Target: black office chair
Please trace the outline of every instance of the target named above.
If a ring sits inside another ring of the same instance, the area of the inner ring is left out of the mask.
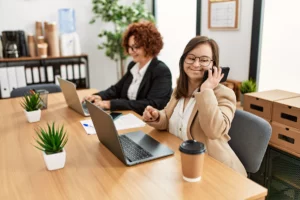
[[[36,90],[40,90],[42,89],[46,90],[50,93],[61,92],[61,87],[55,84],[35,84],[37,85],[32,85],[24,87],[18,88],[15,89],[11,91],[11,95],[9,95],[13,98],[16,97],[25,96],[23,95],[27,93],[32,89]]]
[[[267,121],[262,118],[248,112],[240,110],[236,110],[236,111],[229,133],[231,139],[229,142],[229,144],[240,160],[248,173],[254,173],[258,171],[262,162],[265,153],[271,136],[272,130],[271,125]]]

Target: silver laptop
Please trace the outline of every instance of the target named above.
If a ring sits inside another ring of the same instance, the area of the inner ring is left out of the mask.
[[[108,148],[115,156],[125,164],[129,166],[144,162],[174,154],[174,152],[166,146],[160,143],[151,137],[141,131],[132,132],[120,135],[118,133],[115,127],[112,117],[107,113],[100,108],[91,103],[86,100],[86,104],[91,116],[98,138],[102,144]]]
[[[78,96],[76,89],[76,85],[73,83],[69,81],[59,78],[57,78],[59,82],[61,90],[62,90],[64,97],[68,106],[75,111],[83,115],[84,116],[90,116],[87,108],[86,107],[85,103],[82,104]]]

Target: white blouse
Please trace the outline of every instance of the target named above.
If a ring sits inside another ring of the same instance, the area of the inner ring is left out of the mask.
[[[169,120],[169,132],[182,139],[183,140],[188,140],[187,133],[187,128],[188,122],[196,102],[195,98],[190,98],[190,99],[186,106],[184,110],[183,111],[184,101],[185,97],[182,97],[178,102]],[[200,90],[198,89],[196,89],[194,93]]]
[[[145,64],[145,66],[140,69],[139,68],[139,63],[137,63],[132,67],[130,71],[133,77],[132,81],[127,92],[127,95],[128,99],[132,100],[136,100],[138,90],[144,76],[147,69],[149,65],[152,60],[152,58],[150,61]]]

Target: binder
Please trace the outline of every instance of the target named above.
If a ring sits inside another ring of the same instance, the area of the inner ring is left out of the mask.
[[[61,78],[66,80],[67,78],[67,76],[66,65],[60,65]]]
[[[55,83],[56,85],[60,85],[58,79],[56,78],[61,78],[61,76],[59,75],[55,75]]]
[[[39,68],[38,67],[34,67],[32,68],[33,76],[33,82],[35,83],[39,83],[40,82],[39,73]]]
[[[52,82],[50,83],[54,82],[54,77],[53,66],[47,66],[47,82]]]
[[[74,81],[77,87],[80,88],[81,88],[80,81],[80,71],[79,64],[74,64],[73,68],[74,66],[74,80],[76,81]]]
[[[17,80],[16,76],[15,67],[8,67],[7,70],[7,75],[9,87],[10,91],[11,91],[17,88],[18,87],[17,84]]]
[[[26,81],[27,84],[32,84],[33,82],[32,78],[32,74],[31,67],[25,67]]]
[[[1,92],[1,96],[2,98],[6,98],[10,97],[10,92],[8,80],[7,75],[7,68],[0,68],[0,82]]]
[[[15,69],[17,81],[17,87],[23,87],[27,86],[26,82],[25,71],[25,67],[23,66],[17,66]]]
[[[67,79],[69,80],[73,80],[73,66],[70,64],[68,64],[67,67]]]
[[[40,66],[39,68],[41,81],[42,83],[46,82],[46,81],[45,67],[44,66]]]
[[[86,83],[86,65],[83,63],[81,63],[80,66],[80,88],[87,88]]]

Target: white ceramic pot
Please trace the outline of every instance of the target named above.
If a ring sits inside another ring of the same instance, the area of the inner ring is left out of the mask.
[[[53,154],[51,154],[47,155],[44,151],[43,154],[44,159],[47,169],[50,170],[55,170],[63,168],[65,165],[66,157],[66,153],[64,149],[63,150],[63,151],[59,153]]]
[[[27,118],[28,122],[32,123],[35,122],[40,121],[41,115],[41,111],[39,108],[39,110],[27,112],[26,110],[24,111]]]

